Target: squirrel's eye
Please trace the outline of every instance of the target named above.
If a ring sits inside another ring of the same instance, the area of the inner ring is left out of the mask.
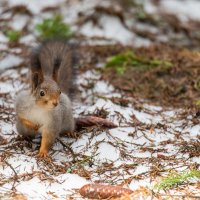
[[[40,91],[40,96],[45,96],[45,92],[44,91]]]
[[[61,94],[61,90],[59,93]]]

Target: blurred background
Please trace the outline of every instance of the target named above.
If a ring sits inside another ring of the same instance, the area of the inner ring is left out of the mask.
[[[20,0],[10,0],[6,1],[1,1],[0,14],[0,47],[1,53],[0,70],[16,66],[29,65],[28,55],[31,47],[43,40],[54,38],[61,38],[78,43],[80,48],[78,49],[80,65],[80,70],[92,69],[96,66],[102,66],[101,77],[115,86],[115,88],[123,91],[130,96],[149,100],[155,104],[171,106],[171,102],[176,106],[180,107],[187,106],[196,106],[200,104],[199,98],[200,84],[200,71],[199,66],[200,60],[198,51],[200,46],[200,14],[199,9],[200,5],[200,1],[196,0],[96,0],[49,0],[45,1],[33,0],[26,1]]]
[[[71,32],[71,36],[77,38],[81,38],[82,40],[92,44],[101,44],[120,43],[125,45],[140,46],[147,46],[151,44],[164,43],[172,45],[181,46],[198,49],[200,34],[198,30],[200,15],[199,10],[200,2],[196,0],[110,0],[49,0],[45,1],[33,0],[26,1],[20,0],[10,0],[6,1],[1,1],[1,5],[0,9],[1,15],[1,36],[0,41],[3,42],[9,41],[10,42],[18,41],[24,44],[28,44],[37,40],[39,36],[44,38],[52,36],[55,34],[67,34],[64,26],[59,26],[57,33],[54,27],[63,21]],[[49,23],[44,20],[48,18],[50,20]],[[51,24],[52,26],[50,31]]]

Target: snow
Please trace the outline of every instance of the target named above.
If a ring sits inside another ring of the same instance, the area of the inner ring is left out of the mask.
[[[84,133],[77,139],[62,137],[60,139],[73,150],[80,162],[83,169],[87,169],[91,176],[89,179],[83,176],[76,174],[78,170],[76,164],[72,163],[72,154],[67,150],[58,142],[53,147],[50,153],[52,160],[47,162],[41,161],[37,158],[39,138],[37,138],[30,143],[23,141],[17,142],[17,132],[14,124],[15,120],[14,105],[14,99],[18,91],[27,86],[27,83],[21,82],[20,76],[24,77],[28,74],[28,70],[26,66],[21,70],[11,69],[21,65],[24,61],[18,54],[22,53],[22,49],[12,48],[8,48],[6,44],[9,40],[1,31],[0,36],[0,50],[8,50],[10,54],[2,55],[0,62],[0,72],[4,72],[0,76],[9,78],[0,82],[0,92],[10,96],[9,100],[3,97],[0,100],[1,109],[8,109],[7,114],[1,116],[0,129],[0,135],[8,140],[8,144],[0,146],[0,169],[1,181],[9,179],[9,182],[4,184],[0,187],[0,194],[6,194],[12,192],[13,183],[16,187],[16,192],[24,195],[29,199],[66,199],[70,194],[74,194],[74,189],[78,189],[88,183],[98,181],[109,183],[120,184],[127,178],[132,178],[131,184],[126,185],[131,189],[135,190],[141,187],[152,187],[154,184],[150,178],[144,176],[139,180],[134,179],[133,176],[140,176],[151,170],[151,165],[146,161],[162,156],[180,158],[186,157],[188,166],[196,165],[200,163],[199,157],[190,158],[188,153],[179,153],[180,149],[178,145],[183,141],[187,142],[193,141],[198,139],[200,132],[200,125],[182,126],[186,121],[176,118],[180,110],[163,110],[163,108],[147,104],[143,104],[143,110],[138,110],[134,105],[130,104],[126,107],[118,106],[109,99],[112,97],[123,97],[123,94],[114,92],[113,86],[106,82],[100,80],[100,75],[95,69],[86,72],[80,75],[77,80],[84,103],[80,102],[74,102],[74,115],[77,116],[83,113],[90,114],[94,112],[98,109],[105,109],[108,113],[107,118],[118,125],[119,127],[108,130],[101,130],[95,129]],[[31,12],[35,15],[29,25],[30,30],[44,18],[50,15],[49,13],[40,13],[43,8],[51,6],[60,6],[66,22],[71,23],[74,29],[79,33],[85,35],[91,44],[108,44],[113,43],[132,44],[134,41],[135,46],[148,45],[152,42],[136,36],[125,26],[121,22],[118,18],[108,15],[102,15],[99,20],[96,26],[90,21],[79,27],[75,23],[77,16],[80,11],[87,13],[88,16],[93,13],[92,8],[99,4],[101,1],[68,1],[68,6],[63,6],[64,0],[48,0],[44,1],[36,0],[8,0],[9,6],[26,5]],[[200,19],[200,15],[198,11],[200,2],[193,0],[186,0],[183,2],[175,0],[161,1],[159,9],[180,14],[177,15],[183,20],[194,19]],[[22,15],[16,15],[12,20],[11,27],[16,30],[22,29],[28,22],[28,18]],[[20,42],[28,46],[32,46],[36,40],[34,31],[20,38]],[[159,11],[150,1],[146,1],[145,8],[149,13],[154,13]],[[102,168],[107,164],[113,165],[110,171],[96,173],[95,169]],[[146,27],[138,25],[141,30],[150,29],[152,33],[156,33],[156,28],[150,26]],[[13,181],[14,171],[20,176],[25,176],[18,182]],[[86,85],[91,83],[95,86],[87,91],[79,85]],[[139,122],[143,124],[142,128],[133,122],[132,118],[133,114]],[[153,128],[159,123],[167,126],[166,130],[159,128]],[[121,165],[131,164],[134,166],[129,169],[121,168]],[[177,164],[169,161],[168,171],[172,167],[177,167]],[[1,18],[8,19],[12,13],[4,13]],[[91,37],[104,37],[104,39],[95,41]],[[184,163],[180,162],[178,167],[185,170]],[[88,161],[84,158],[88,158],[92,163],[92,167],[89,166]],[[181,132],[180,138],[175,137],[177,132]],[[192,118],[192,116],[185,120],[189,123]],[[160,36],[161,40],[166,40],[165,36]],[[10,116],[12,120],[3,120]],[[109,1],[102,1],[105,6]],[[74,199],[82,199],[77,195]],[[17,145],[15,150],[11,145]],[[5,157],[7,164],[3,162]],[[62,167],[63,172],[58,171]],[[34,173],[29,176],[28,173]],[[173,139],[174,143],[170,143]],[[123,157],[123,153],[127,154]]]
[[[0,33],[0,42],[4,43],[8,42],[8,38],[1,32]]]
[[[110,39],[115,40],[123,44],[127,44],[131,42],[134,38],[134,35],[128,29],[124,27],[118,18],[111,16],[104,15],[100,17],[100,18],[98,26],[93,24],[92,22],[89,22],[85,24],[81,27],[80,32],[81,33],[88,36],[89,37],[95,37],[93,36],[104,37]]]
[[[103,161],[106,160],[108,160],[114,162],[119,158],[119,151],[114,148],[114,147],[109,144],[105,143],[100,143],[98,146],[97,155],[98,153],[98,158]]]
[[[63,0],[56,0],[58,1],[52,0],[47,0],[43,1],[37,0],[31,0],[27,1],[21,0],[9,0],[9,6],[11,7],[15,6],[22,5],[26,6],[32,13],[37,15],[38,14],[39,14],[42,9],[46,7],[56,6],[56,5],[61,3],[65,1]]]
[[[144,4],[144,8],[146,12],[152,14],[156,12],[157,12],[157,7],[153,5],[151,1],[147,0],[143,1],[144,2],[143,6]]]
[[[8,93],[13,90],[13,86],[11,85],[6,84],[8,83],[1,83],[0,87],[0,91],[3,93]]]
[[[19,155],[14,155],[13,157],[8,159],[7,162],[12,165],[12,166],[15,170],[18,175],[24,173],[25,170],[27,174],[38,169],[36,161],[34,158],[30,158],[30,156],[22,155],[21,154],[19,158]],[[14,176],[13,170],[10,168],[9,167],[5,168],[2,166],[0,166],[0,171],[4,170],[4,174],[7,174],[7,176]]]
[[[161,1],[161,9],[168,11],[174,14],[177,14],[180,19],[184,21],[191,19],[194,20],[200,20],[200,14],[199,10],[200,6],[200,1],[196,0],[185,0],[181,1],[179,0],[168,0],[166,1]]]
[[[51,183],[48,183],[50,182],[44,180],[42,181],[38,178],[36,177],[32,179],[18,184],[16,188],[19,192],[24,194],[25,196],[29,196],[30,199],[41,199],[41,197],[48,200],[53,199],[66,199],[67,195],[71,194],[70,190],[75,188],[79,188],[86,184],[90,183],[83,178],[75,174],[67,174],[60,176],[56,177],[55,182]],[[26,188],[25,192],[24,188]]]
[[[27,45],[33,45],[33,44],[35,41],[35,37],[31,34],[21,37],[19,41],[21,41],[19,42]]]
[[[20,31],[25,27],[29,19],[27,16],[28,15],[15,15],[12,20],[10,24],[10,26],[13,30]]]
[[[19,66],[23,61],[23,59],[18,56],[10,54],[8,55],[1,60],[0,61],[0,72],[6,69]]]
[[[132,180],[129,187],[131,188],[129,189],[136,190],[142,187],[149,187],[152,183],[153,182],[149,179],[144,179],[146,180]]]
[[[164,12],[174,14],[182,21],[185,22],[191,19],[191,20],[195,20],[200,21],[200,12],[199,14],[200,1],[198,0],[164,0],[160,1],[158,6],[153,5],[151,1],[147,0],[145,0],[144,7],[144,8],[146,12],[152,14],[157,13],[161,12],[160,13]]]

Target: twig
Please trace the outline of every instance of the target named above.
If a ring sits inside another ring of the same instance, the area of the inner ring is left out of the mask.
[[[12,186],[12,190],[15,189],[15,184],[18,179],[19,179],[18,175],[15,170],[10,163],[8,163],[5,159],[4,161],[11,169],[14,173],[14,181]]]
[[[200,199],[200,196],[184,195],[177,195],[165,194],[161,194],[157,193],[157,195],[163,196],[174,197],[178,197],[187,198],[191,198]]]
[[[12,166],[11,164],[4,160],[5,163],[11,168],[15,175],[14,176],[15,180],[17,180],[19,178],[15,170]]]
[[[58,138],[57,140],[59,141],[62,146],[66,148],[71,152],[73,159],[72,163],[73,162],[75,162],[76,155],[71,148],[67,145],[61,140]]]

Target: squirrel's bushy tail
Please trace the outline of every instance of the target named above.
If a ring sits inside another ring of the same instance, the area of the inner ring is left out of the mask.
[[[77,67],[78,63],[78,50],[77,52],[78,45],[74,43],[71,43],[58,40],[48,40],[39,45],[35,48],[32,51],[30,63],[31,63],[31,72],[34,73],[36,72],[44,76],[49,76],[57,82],[62,92],[66,93],[67,94],[71,97],[72,97],[76,89],[75,83]]]

